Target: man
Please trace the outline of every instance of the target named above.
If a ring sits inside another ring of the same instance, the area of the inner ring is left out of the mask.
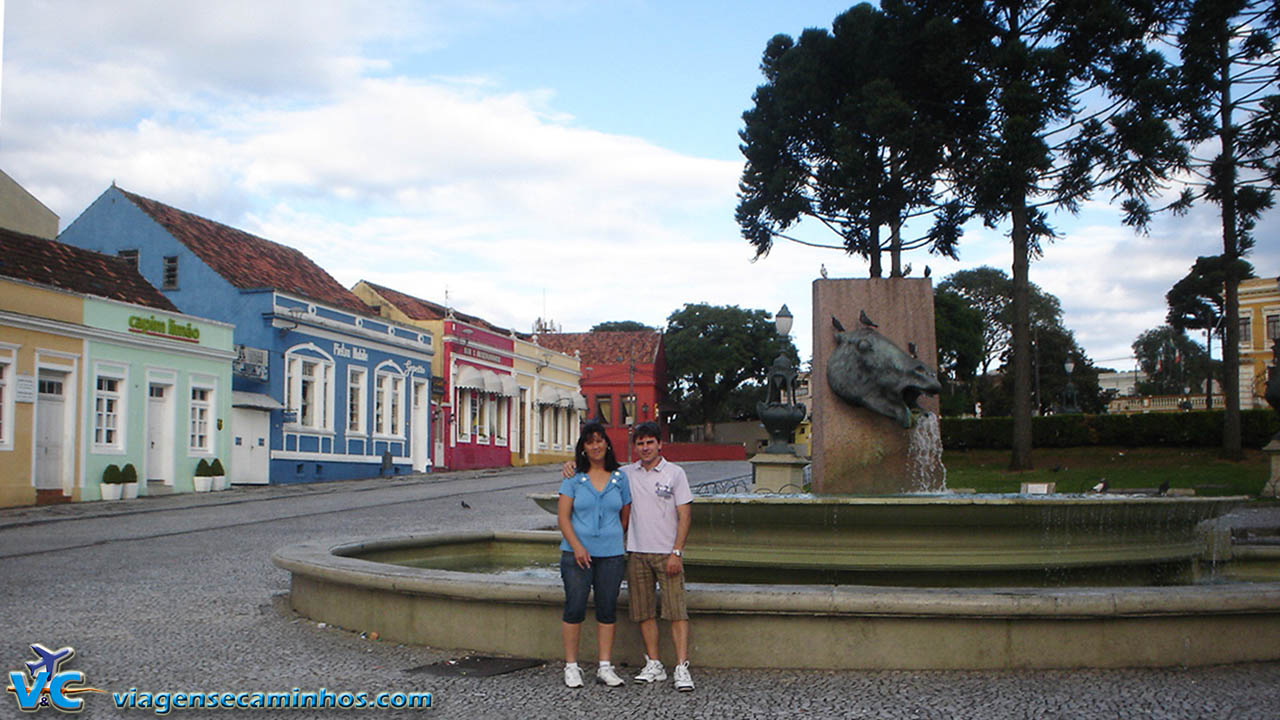
[[[688,649],[689,625],[685,594],[682,555],[691,523],[691,494],[685,470],[661,457],[660,427],[654,422],[644,422],[634,428],[634,443],[639,460],[620,468],[628,477],[632,500],[632,510],[626,540],[627,560],[627,580],[630,596],[629,618],[639,624],[645,649],[645,665],[635,678],[641,682],[658,682],[667,679],[667,673],[659,658],[659,638],[656,585],[661,593],[661,618],[670,622],[677,663],[673,670],[675,688],[680,691],[692,691],[694,687],[689,668]],[[566,462],[565,473],[571,472]]]

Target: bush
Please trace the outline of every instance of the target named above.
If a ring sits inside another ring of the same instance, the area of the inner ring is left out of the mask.
[[[201,458],[198,463],[195,472],[195,477],[208,477],[212,475],[210,465],[207,460]]]
[[[1223,411],[1201,411],[1197,412],[1157,413],[1122,415],[1089,415],[1077,414],[1034,417],[1032,421],[1033,447],[1126,446],[1130,447],[1153,446],[1216,447],[1222,444]],[[944,449],[1011,449],[1013,422],[1009,417],[960,418],[944,417],[941,422]],[[1249,448],[1262,448],[1280,429],[1280,417],[1270,410],[1242,410],[1242,445]]]
[[[138,481],[138,477],[136,469],[134,465],[130,463],[125,465],[121,472],[122,478],[122,483],[135,483]]]
[[[121,484],[124,482],[121,470],[119,466],[114,464],[109,464],[104,470],[101,483],[106,484]]]
[[[221,465],[220,459],[215,458],[210,466],[210,475],[215,476],[223,476],[226,474],[222,464]]]

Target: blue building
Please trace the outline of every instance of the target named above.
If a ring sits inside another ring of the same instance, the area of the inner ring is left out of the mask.
[[[297,250],[111,186],[62,232],[60,242],[126,258],[182,312],[233,324],[238,358],[234,365],[231,423],[233,483],[273,484],[343,479],[430,470],[431,332],[387,321]]]

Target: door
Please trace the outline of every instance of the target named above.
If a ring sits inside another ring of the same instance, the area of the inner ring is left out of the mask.
[[[262,409],[237,407],[232,409],[232,451],[231,482],[237,484],[269,484],[270,462],[268,441],[270,412]]]
[[[175,393],[172,385],[150,383],[149,390],[147,425],[148,453],[147,458],[147,480],[161,481],[168,485],[172,485],[174,481],[174,449],[175,445],[172,407]]]
[[[64,386],[65,374],[41,371],[38,378],[36,457],[36,488],[46,490],[59,490],[63,489],[65,435],[66,435]]]
[[[414,381],[412,392],[411,462],[414,472],[425,472],[428,462],[429,401],[426,381]]]
[[[528,455],[526,451],[528,444],[528,439],[526,435],[528,407],[527,406],[527,389],[520,387],[519,396],[518,421],[518,430],[516,434],[517,442],[517,446],[516,450],[522,460],[528,461]]]

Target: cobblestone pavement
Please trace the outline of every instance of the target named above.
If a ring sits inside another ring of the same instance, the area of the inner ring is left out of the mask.
[[[116,692],[201,691],[431,691],[434,707],[419,711],[172,711],[183,718],[384,716],[528,718],[601,717],[704,718],[810,717],[821,718],[1280,718],[1280,663],[1158,670],[994,672],[871,672],[747,671],[694,668],[697,691],[678,695],[670,686],[564,689],[558,663],[491,677],[439,677],[409,670],[462,654],[372,640],[295,616],[287,607],[288,574],[272,566],[269,554],[280,546],[306,540],[478,529],[529,529],[549,527],[553,519],[524,498],[527,493],[553,491],[559,485],[556,470],[544,467],[262,488],[240,488],[224,493],[146,498],[134,501],[0,510],[0,671],[16,670],[31,657],[28,643],[76,647],[76,656],[66,667],[85,672],[86,684]],[[698,463],[687,466],[694,483],[748,473],[746,463]],[[116,710],[107,697],[89,694],[81,717],[149,717],[153,710]],[[1280,524],[1280,510],[1263,508],[1242,514],[1242,524]],[[0,717],[22,717],[11,693],[0,699]]]

